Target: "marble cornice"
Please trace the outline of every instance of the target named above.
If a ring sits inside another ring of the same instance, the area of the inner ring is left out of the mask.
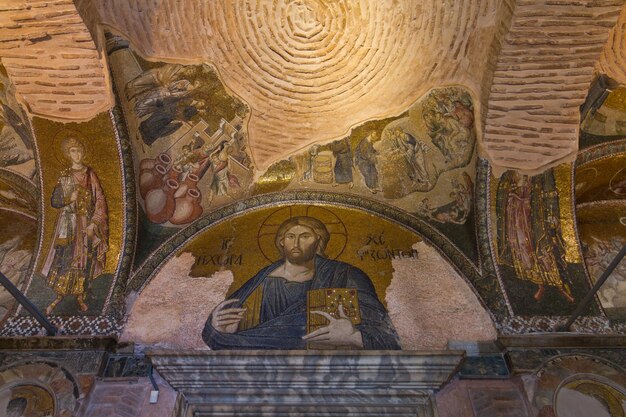
[[[434,416],[430,395],[453,376],[464,356],[464,351],[210,351],[196,351],[178,352],[154,350],[146,353],[156,370],[186,398],[185,412],[194,412],[193,416],[214,415],[226,416],[255,415],[290,415],[344,416],[359,415]]]

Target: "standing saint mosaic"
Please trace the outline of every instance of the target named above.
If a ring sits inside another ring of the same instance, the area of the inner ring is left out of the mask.
[[[512,171],[501,183],[501,193],[507,195],[500,195],[500,208],[505,216],[500,217],[499,230],[502,244],[498,253],[500,259],[510,263],[514,268],[516,273],[519,278],[537,285],[537,290],[532,297],[538,302],[542,300],[547,287],[555,287],[567,301],[574,302],[569,284],[559,277],[559,264],[564,262],[563,254],[554,253],[553,246],[563,246],[558,223],[554,212],[553,201],[549,195],[542,194],[540,189],[533,199],[532,193],[533,186],[528,176]],[[544,230],[537,231],[533,230],[534,221],[547,220]]]
[[[58,210],[52,248],[48,252],[44,266],[41,272],[46,276],[48,284],[54,291],[56,297],[46,309],[46,314],[51,314],[60,301],[68,295],[75,295],[80,311],[85,312],[89,308],[85,302],[85,294],[92,280],[98,277],[104,269],[108,247],[108,210],[105,196],[97,174],[92,168],[84,164],[85,147],[77,137],[67,136],[61,143],[62,152],[69,162],[69,167],[61,173],[51,198],[51,206]]]
[[[126,207],[127,201],[122,194],[125,185],[117,140],[109,114],[103,113],[90,121],[83,123],[61,124],[37,118],[32,120],[36,147],[40,156],[40,176],[41,191],[38,210],[40,214],[39,239],[32,272],[25,282],[24,291],[27,297],[42,311],[49,315],[85,320],[115,314],[118,310],[121,294],[116,288],[120,275],[125,231],[129,228]],[[17,309],[15,321],[28,314],[22,309]]]
[[[577,249],[577,244],[571,240],[576,238],[570,233],[574,227],[567,222],[568,212],[572,210],[566,197],[571,190],[558,187],[562,181],[570,172],[567,165],[533,177],[510,171],[505,172],[495,186],[493,198],[495,214],[494,224],[497,235],[496,244],[497,261],[515,314],[552,314],[559,309],[573,310],[576,302],[583,296],[588,285],[581,256]]]

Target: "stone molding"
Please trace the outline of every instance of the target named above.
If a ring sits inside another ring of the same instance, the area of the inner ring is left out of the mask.
[[[159,374],[186,399],[179,407],[179,416],[300,416],[406,416],[435,417],[436,413],[431,397],[456,371],[463,358],[463,351],[361,351],[191,351],[185,352],[153,351],[147,353]]]

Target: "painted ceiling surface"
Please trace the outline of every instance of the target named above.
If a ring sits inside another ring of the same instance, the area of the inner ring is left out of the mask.
[[[65,334],[115,334],[127,341],[198,349],[259,348],[336,348],[397,349],[443,348],[451,340],[491,340],[500,335],[550,330],[569,316],[626,241],[626,87],[623,31],[626,21],[623,2],[528,2],[473,0],[453,5],[448,2],[295,0],[203,2],[29,1],[0,5],[0,269]],[[620,266],[573,328],[580,332],[623,333],[626,314],[626,275]],[[6,292],[0,292],[0,335],[34,335],[43,330]]]

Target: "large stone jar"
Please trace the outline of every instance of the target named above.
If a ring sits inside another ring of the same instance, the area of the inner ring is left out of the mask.
[[[156,158],[152,159],[149,158],[141,160],[139,166],[139,170],[142,171],[146,170],[150,170],[154,168],[154,166],[159,165],[163,166],[167,170],[172,161],[171,157],[165,153],[160,153]]]
[[[163,184],[163,179],[167,172],[166,168],[158,163],[150,169],[148,169],[141,171],[139,179],[139,189],[141,197],[145,200],[148,192],[156,188],[161,188]]]
[[[191,173],[186,176],[184,181],[180,185],[180,186],[175,195],[176,198],[182,197],[186,195],[188,189],[198,189],[199,176]]]
[[[175,209],[175,200],[174,195],[180,184],[175,180],[171,179],[167,179],[162,187],[153,189],[148,192],[145,199],[145,209],[148,220],[153,223],[160,224],[164,223],[170,219],[174,213]]]
[[[195,220],[201,216],[203,209],[201,206],[201,195],[200,191],[194,188],[188,188],[186,194],[187,195],[175,199],[175,203],[176,207],[174,213],[170,219],[170,223],[177,225],[187,224]]]

